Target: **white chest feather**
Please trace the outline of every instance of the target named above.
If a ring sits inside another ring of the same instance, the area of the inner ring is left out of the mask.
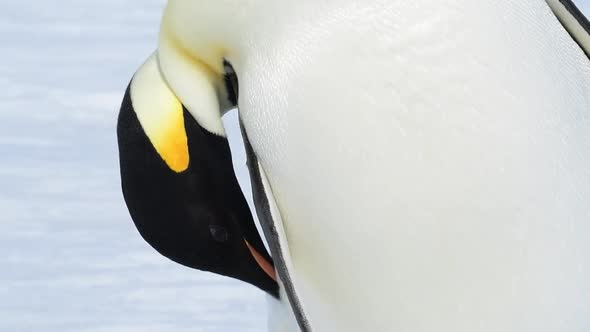
[[[309,12],[309,19],[279,30],[282,42],[262,55],[260,49],[251,56],[270,59],[244,73],[240,101],[246,125],[267,172],[284,221],[300,295],[315,331],[584,331],[590,327],[590,244],[590,68],[588,59],[559,24],[544,2],[498,1],[459,1],[373,2],[374,7],[351,1]]]
[[[175,0],[170,2],[165,27],[183,32],[176,35],[185,52],[202,56],[194,62],[218,72],[223,57],[232,63],[239,78],[239,109],[250,141],[267,176],[283,223],[294,283],[314,331],[471,331],[586,331],[590,330],[590,121],[590,61],[558,21],[545,2],[512,0],[326,1],[221,1],[210,9],[199,2]],[[178,80],[166,73],[174,90]],[[220,19],[232,12],[231,22]],[[207,11],[208,16],[192,17]]]

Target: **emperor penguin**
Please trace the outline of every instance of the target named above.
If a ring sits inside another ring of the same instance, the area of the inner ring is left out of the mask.
[[[132,78],[122,104],[117,128],[123,193],[132,219],[143,238],[164,256],[187,266],[243,280],[270,294],[276,315],[270,331],[390,331],[423,332],[432,331],[577,332],[590,331],[590,59],[590,23],[570,0],[320,0],[169,0],[163,15],[158,47]],[[222,114],[238,106],[256,208],[270,251],[266,250],[234,175]]]

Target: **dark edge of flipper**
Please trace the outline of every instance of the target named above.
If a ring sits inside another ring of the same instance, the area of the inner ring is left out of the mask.
[[[585,31],[590,35],[590,22],[586,16],[582,13],[572,0],[559,0],[562,4],[567,10],[576,20]]]
[[[590,22],[586,16],[582,13],[572,0],[545,0],[559,21],[577,44],[580,46],[588,58],[590,58]],[[565,13],[559,10],[564,9]],[[563,8],[559,8],[560,5]]]
[[[250,175],[252,187],[252,192],[256,210],[259,220],[268,242],[273,260],[279,277],[283,285],[301,332],[311,332],[312,330],[299,298],[294,287],[293,281],[287,268],[283,254],[283,247],[279,238],[278,232],[274,223],[269,202],[265,192],[263,181],[260,172],[258,160],[254,152],[240,117],[240,129],[243,137],[247,158],[247,164]]]

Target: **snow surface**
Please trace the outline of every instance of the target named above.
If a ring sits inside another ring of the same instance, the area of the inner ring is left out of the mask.
[[[81,331],[90,332],[263,331],[266,326],[266,302],[264,293],[244,283],[183,267],[169,261],[158,254],[141,239],[129,217],[120,191],[115,126],[119,106],[127,84],[133,73],[156,46],[156,38],[163,0],[53,1],[42,0],[16,1],[1,0],[0,5],[0,318],[0,332],[38,331],[56,332]],[[235,156],[239,165],[244,165],[245,157],[243,151]],[[233,128],[237,128],[236,116],[228,122]],[[248,179],[243,167],[238,177]]]
[[[266,324],[266,300],[262,292],[243,283],[182,267],[161,257],[141,239],[130,220],[120,192],[115,127],[119,104],[131,75],[156,46],[158,23],[165,0],[63,0],[59,1],[35,0],[18,1],[0,0],[0,315],[0,332],[42,331],[51,332],[101,332],[264,331]],[[248,191],[244,152],[234,143],[238,175]],[[225,120],[232,140],[239,136],[235,114]],[[585,13],[590,13],[590,0],[578,1]]]

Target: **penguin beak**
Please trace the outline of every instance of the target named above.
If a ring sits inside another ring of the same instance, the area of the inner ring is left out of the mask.
[[[124,197],[131,216],[139,232],[146,241],[161,254],[182,265],[239,279],[254,285],[274,296],[278,297],[278,285],[274,265],[255,226],[252,215],[234,174],[229,143],[222,134],[225,130],[209,130],[210,122],[203,126],[194,114],[201,115],[208,109],[188,110],[170,89],[160,72],[157,55],[153,55],[136,73],[128,88],[121,106],[117,128],[122,186]],[[216,93],[201,93],[202,97],[215,99],[203,105],[219,105]]]
[[[267,259],[261,254],[251,245],[250,245],[246,239],[244,239],[244,241],[249,250],[256,262],[259,266],[273,281],[277,282],[277,280],[276,271],[272,262]]]

